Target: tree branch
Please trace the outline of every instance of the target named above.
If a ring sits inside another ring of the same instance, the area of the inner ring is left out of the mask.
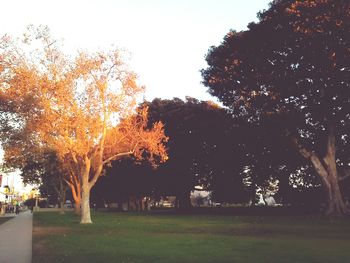
[[[72,188],[73,186],[73,184],[67,180],[65,179],[63,179],[66,183],[68,186]]]
[[[314,155],[314,153],[310,151],[308,151],[305,147],[301,145],[297,138],[293,137],[291,137],[291,138],[293,145],[299,152],[304,158],[309,159]]]
[[[114,67],[116,67],[116,65],[114,62],[113,64],[109,69],[106,75],[109,76],[109,75]]]
[[[342,173],[339,172],[338,175],[338,180],[341,181],[342,181],[350,177],[350,169],[346,169],[342,171]]]
[[[118,158],[133,154],[134,152],[134,150],[126,152],[123,153],[120,153],[110,157],[103,161],[103,165],[104,165],[110,162],[111,161],[118,159]]]
[[[76,157],[75,153],[71,152],[73,153],[71,153],[73,161],[77,164],[78,164],[78,161]]]
[[[300,143],[296,137],[292,136],[291,135],[292,142],[294,146],[305,159],[310,160],[313,166],[318,174],[321,178],[322,182],[326,185],[329,185],[329,182],[327,180],[327,174],[328,174],[327,170],[328,164],[323,160],[317,156],[318,155],[313,152],[308,150],[303,146]]]

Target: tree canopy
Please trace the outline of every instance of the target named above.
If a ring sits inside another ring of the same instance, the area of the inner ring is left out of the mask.
[[[165,126],[166,135],[171,138],[167,144],[169,155],[169,161],[159,167],[157,173],[166,178],[167,184],[161,184],[160,191],[171,192],[178,197],[179,206],[185,208],[190,206],[190,192],[197,186],[202,186],[208,190],[216,190],[225,192],[231,192],[235,178],[238,186],[241,178],[239,172],[242,168],[241,163],[241,152],[238,146],[239,137],[231,116],[222,108],[211,102],[201,101],[188,97],[185,101],[175,98],[172,100],[166,100],[156,99],[151,102],[146,104],[149,108],[151,122],[156,121],[161,121]],[[231,162],[233,157],[236,162]],[[219,183],[223,181],[227,183]]]
[[[138,99],[144,90],[137,83],[136,74],[130,70],[124,61],[123,52],[119,50],[92,53],[80,52],[73,58],[63,54],[57,41],[51,37],[47,27],[36,29],[32,28],[26,33],[21,41],[6,36],[1,39],[0,66],[0,99],[5,105],[1,107],[3,123],[2,136],[5,151],[11,151],[13,157],[25,152],[31,153],[31,145],[51,149],[66,164],[70,174],[68,183],[71,187],[77,206],[82,206],[81,223],[91,223],[89,200],[90,189],[100,177],[104,167],[108,163],[119,158],[132,155],[140,159],[145,158],[154,163],[166,161],[167,157],[166,150],[163,144],[167,139],[163,130],[163,125],[159,122],[148,128],[147,109],[136,111]]]
[[[345,178],[350,159],[348,143],[350,116],[347,110],[349,106],[350,84],[350,5],[348,1],[338,0],[320,0],[310,1],[288,0],[279,0],[271,3],[269,9],[259,14],[259,22],[250,24],[247,31],[230,31],[218,47],[211,47],[206,58],[209,68],[202,70],[203,82],[209,89],[209,93],[217,97],[227,106],[236,117],[243,118],[252,123],[258,123],[267,118],[275,118],[294,147],[316,170],[327,192],[328,214],[342,214],[348,211],[342,199],[338,184],[339,180]]]

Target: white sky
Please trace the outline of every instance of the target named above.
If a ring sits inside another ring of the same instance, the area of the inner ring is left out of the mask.
[[[0,37],[6,33],[13,36],[21,36],[28,24],[49,26],[54,37],[59,39],[63,39],[65,46],[70,53],[78,49],[87,49],[92,51],[100,49],[108,49],[113,45],[117,47],[126,49],[133,55],[130,63],[131,67],[139,76],[140,84],[146,86],[146,99],[151,100],[156,97],[167,98],[191,96],[204,100],[213,99],[206,92],[206,88],[200,84],[201,80],[200,70],[206,66],[204,57],[211,45],[219,45],[225,34],[232,28],[239,31],[245,29],[247,24],[252,21],[257,21],[256,15],[258,11],[268,8],[269,0],[60,0],[0,0],[1,11],[0,22]]]
[[[54,38],[63,39],[67,51],[72,53],[78,49],[89,50],[109,49],[113,45],[120,48],[126,49],[133,55],[129,65],[139,76],[140,83],[146,87],[145,99],[151,100],[157,97],[170,99],[174,97],[184,98],[190,96],[203,100],[216,100],[206,93],[206,88],[200,84],[201,80],[200,70],[206,66],[204,57],[210,46],[219,44],[229,29],[244,30],[249,22],[257,21],[256,14],[261,10],[268,8],[269,0],[60,0],[0,0],[1,11],[0,20],[0,36],[7,34],[17,37],[21,36],[28,25],[48,25]],[[0,163],[3,154],[0,146]]]

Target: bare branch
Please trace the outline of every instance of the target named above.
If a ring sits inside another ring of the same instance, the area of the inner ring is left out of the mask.
[[[49,47],[57,42],[57,40],[52,41],[51,43],[47,44],[47,48],[49,48]]]
[[[114,62],[112,66],[111,66],[106,74],[108,76],[109,76],[113,68],[117,66]]]

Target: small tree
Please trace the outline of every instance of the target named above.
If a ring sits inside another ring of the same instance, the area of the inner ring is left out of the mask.
[[[24,183],[40,184],[39,191],[40,189],[41,196],[47,197],[51,196],[55,198],[54,200],[59,202],[61,213],[64,213],[64,204],[66,200],[66,194],[69,186],[67,185],[65,181],[68,175],[68,173],[64,166],[58,158],[54,152],[45,152],[39,155],[38,154],[34,155],[32,151],[29,155],[23,154],[22,156],[26,157],[26,159],[21,166],[17,167],[21,169],[21,175]]]
[[[0,55],[0,83],[1,91],[0,96],[7,105],[8,109],[12,108],[12,114],[5,114],[8,118],[7,125],[12,126],[19,130],[26,130],[26,134],[30,135],[37,145],[46,147],[55,151],[70,172],[70,176],[67,182],[70,186],[77,206],[81,203],[81,223],[91,223],[89,196],[91,189],[102,174],[103,168],[113,160],[132,155],[139,159],[146,158],[153,163],[166,161],[167,157],[166,150],[163,144],[167,139],[163,130],[163,125],[159,122],[154,124],[152,128],[147,127],[147,108],[136,112],[137,100],[144,90],[136,82],[136,74],[129,70],[124,61],[121,50],[92,53],[80,52],[73,60],[63,54],[58,47],[57,41],[52,39],[47,28],[40,28],[35,30],[32,28],[23,40],[24,46],[19,42],[6,37],[2,39],[2,51]],[[35,50],[28,49],[37,45]],[[11,124],[11,118],[17,121]],[[7,130],[8,136],[12,132]]]

